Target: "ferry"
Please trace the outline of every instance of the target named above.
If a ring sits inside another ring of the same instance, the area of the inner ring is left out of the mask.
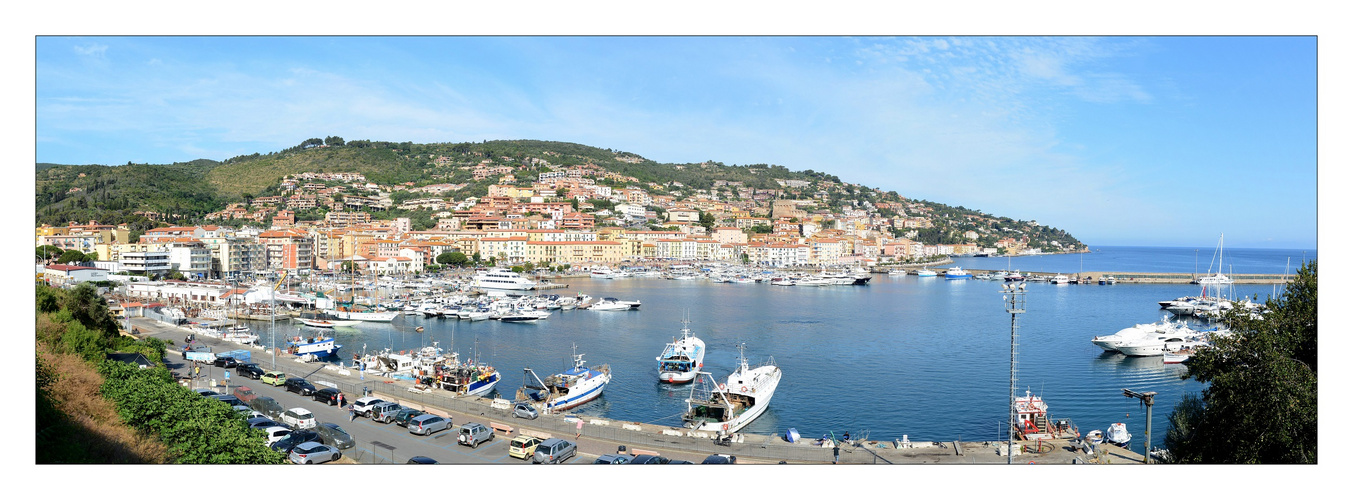
[[[749,368],[743,352],[746,345],[739,345],[740,367],[728,376],[725,383],[719,384],[709,372],[700,372],[708,381],[693,386],[691,396],[687,399],[688,409],[682,417],[685,427],[699,431],[711,431],[726,435],[736,432],[749,424],[765,412],[782,376],[782,371],[774,363],[773,359],[755,368]]]
[[[511,270],[500,268],[494,268],[476,273],[473,277],[473,285],[482,289],[517,290],[531,290],[537,287],[537,283]]]
[[[576,343],[574,349],[574,366],[570,369],[548,377],[542,381],[531,368],[525,368],[526,382],[518,394],[518,400],[529,398],[542,404],[545,413],[558,413],[581,405],[599,397],[611,378],[610,366],[589,367],[583,361],[583,355],[576,353]]]
[[[655,359],[659,362],[659,381],[665,383],[680,384],[692,382],[696,377],[703,366],[703,358],[705,354],[705,345],[702,340],[690,334],[690,330],[686,327],[689,321],[683,320],[683,327],[681,331],[681,338],[667,344],[660,356]]]

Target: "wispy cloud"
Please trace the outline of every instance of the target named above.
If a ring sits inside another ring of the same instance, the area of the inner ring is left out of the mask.
[[[88,45],[76,45],[72,47],[73,51],[80,55],[98,58],[103,58],[105,55],[109,47],[106,45],[96,43],[92,43]]]

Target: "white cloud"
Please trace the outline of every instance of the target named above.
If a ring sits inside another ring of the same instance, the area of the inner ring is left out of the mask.
[[[105,45],[95,43],[83,46],[77,45],[72,48],[77,54],[102,58],[105,54],[109,46],[106,45]]]

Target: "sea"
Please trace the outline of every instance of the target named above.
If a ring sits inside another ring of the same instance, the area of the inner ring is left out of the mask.
[[[874,440],[977,441],[1005,439],[1009,412],[1012,323],[998,282],[877,275],[865,286],[799,287],[638,278],[607,280],[585,278],[558,280],[569,287],[545,292],[642,301],[638,311],[555,311],[548,319],[532,324],[462,321],[403,315],[391,323],[367,323],[331,331],[342,347],[339,360],[367,351],[416,349],[435,343],[466,358],[487,361],[505,375],[495,391],[509,400],[524,381],[527,366],[543,376],[567,369],[574,349],[591,365],[609,364],[614,378],[601,397],[572,411],[577,414],[617,420],[679,426],[692,387],[658,383],[656,357],[679,333],[685,319],[692,333],[706,343],[705,369],[721,380],[738,367],[738,345],[743,345],[750,365],[773,361],[784,373],[768,411],[743,432],[782,435],[791,427],[807,438],[849,432],[852,437]],[[1118,284],[1114,285],[1028,283],[1025,313],[1018,315],[1017,394],[1042,396],[1052,419],[1070,419],[1083,432],[1125,422],[1136,451],[1144,450],[1147,410],[1140,400],[1124,396],[1124,389],[1157,393],[1152,413],[1152,445],[1161,446],[1172,408],[1188,393],[1200,394],[1206,385],[1188,378],[1184,365],[1165,365],[1160,357],[1136,358],[1104,353],[1090,338],[1170,317],[1156,302],[1200,293],[1197,285]],[[954,264],[968,268],[1055,272],[1206,272],[1219,269],[1210,248],[1093,247],[1089,253],[1013,257],[957,258]],[[1225,273],[1294,273],[1303,260],[1316,260],[1316,250],[1225,249]],[[1265,299],[1283,289],[1272,285],[1235,285],[1233,295]],[[278,322],[277,338],[322,332],[293,322]],[[255,321],[251,327],[268,342],[269,324]]]

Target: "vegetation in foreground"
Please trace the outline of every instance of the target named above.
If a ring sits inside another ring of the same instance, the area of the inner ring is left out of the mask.
[[[1178,404],[1171,415],[1165,441],[1173,462],[1219,464],[1314,464],[1317,460],[1317,263],[1313,261],[1302,267],[1280,297],[1269,299],[1263,318],[1253,318],[1236,308],[1228,317],[1234,336],[1215,340],[1213,348],[1201,351],[1186,361],[1189,370],[1185,378],[1193,378],[1209,384],[1200,397],[1189,395]]]

